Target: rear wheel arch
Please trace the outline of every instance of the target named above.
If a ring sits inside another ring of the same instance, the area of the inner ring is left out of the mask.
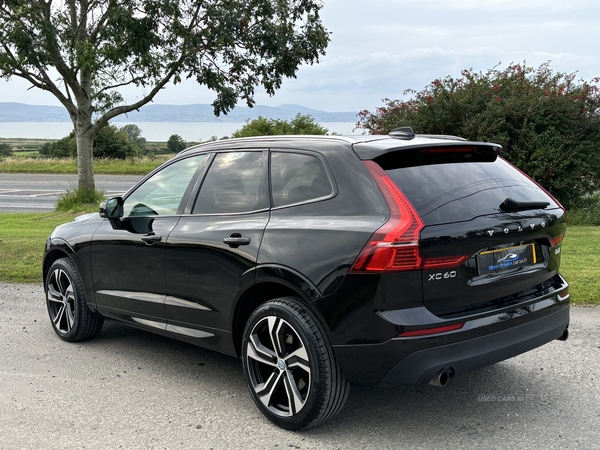
[[[257,266],[252,272],[248,272],[245,278],[248,287],[239,294],[235,303],[235,307],[231,319],[231,327],[234,347],[237,355],[241,357],[241,342],[245,324],[252,313],[262,304],[270,300],[283,297],[292,297],[296,298],[308,307],[319,317],[321,322],[329,332],[321,315],[310,303],[323,297],[316,286],[301,273],[285,266],[267,263]]]
[[[261,282],[263,283],[254,284],[241,295],[237,302],[232,322],[232,331],[235,350],[237,355],[241,357],[241,345],[244,329],[247,321],[253,312],[262,304],[270,300],[282,297],[289,297],[302,298],[304,303],[308,303],[303,297],[301,293],[284,284],[273,282]]]

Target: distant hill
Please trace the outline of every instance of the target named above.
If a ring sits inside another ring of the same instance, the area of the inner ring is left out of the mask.
[[[8,102],[0,102],[0,122],[65,122],[70,121],[69,116],[64,107],[40,105],[32,105]]]
[[[357,122],[357,112],[329,112],[312,109],[300,105],[288,104],[272,107],[261,105],[257,105],[252,108],[244,107],[237,107],[226,115],[214,116],[212,105],[206,104],[174,105],[157,104],[149,104],[139,110],[113,119],[114,122],[234,122],[241,123],[248,119],[252,120],[260,116],[275,119],[289,120],[299,114],[310,114],[318,122]],[[58,106],[32,105],[10,102],[0,102],[0,122],[69,122],[70,118],[64,108]]]

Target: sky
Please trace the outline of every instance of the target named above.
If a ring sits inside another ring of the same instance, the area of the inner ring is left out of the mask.
[[[282,88],[272,97],[259,90],[255,97],[257,103],[270,106],[292,103],[330,112],[372,110],[383,105],[382,98],[405,99],[403,92],[408,89],[420,90],[437,78],[448,76],[459,77],[462,69],[471,69],[484,72],[497,65],[502,68],[512,63],[523,63],[535,67],[549,60],[554,71],[578,74],[577,78],[589,80],[600,75],[600,0],[328,0],[324,0],[321,17],[332,36],[326,55],[318,65],[304,66],[297,72],[297,78],[284,81]],[[171,104],[212,103],[215,94],[191,81],[169,86],[155,97],[154,103]],[[30,88],[26,82],[15,79],[7,82],[0,80],[0,102],[59,105],[52,95]]]

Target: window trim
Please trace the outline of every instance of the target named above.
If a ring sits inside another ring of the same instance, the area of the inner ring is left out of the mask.
[[[216,154],[215,152],[207,152],[207,157],[203,166],[203,170],[201,174],[195,179],[194,185],[187,199],[185,206],[182,211],[180,215],[191,215],[193,208],[195,205],[200,189],[213,162],[215,158]]]

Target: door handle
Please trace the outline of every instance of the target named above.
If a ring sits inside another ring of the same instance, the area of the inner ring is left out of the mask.
[[[233,233],[230,237],[223,238],[223,242],[233,248],[237,248],[241,245],[246,245],[250,244],[251,240],[250,238],[246,237],[242,237],[241,234],[237,233]]]
[[[147,245],[151,245],[156,242],[160,242],[162,240],[162,236],[158,235],[153,232],[149,232],[141,238]]]

